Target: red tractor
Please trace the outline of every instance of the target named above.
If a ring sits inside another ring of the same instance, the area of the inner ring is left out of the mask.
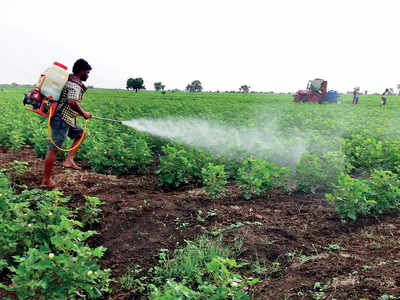
[[[320,79],[316,79],[308,81],[307,90],[299,90],[295,96],[294,101],[294,102],[298,103],[299,102],[310,102],[322,104],[326,99],[327,89],[327,81]]]

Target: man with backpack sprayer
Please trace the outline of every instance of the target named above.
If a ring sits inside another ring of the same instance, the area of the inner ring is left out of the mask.
[[[51,175],[56,158],[57,152],[65,141],[67,136],[74,140],[70,149],[67,157],[63,165],[66,168],[72,168],[78,170],[82,169],[75,163],[74,158],[81,144],[85,138],[85,133],[83,129],[76,124],[76,113],[82,116],[86,119],[93,118],[91,114],[83,110],[80,105],[83,95],[87,89],[81,81],[86,81],[92,68],[84,59],[79,59],[74,63],[73,70],[73,74],[69,75],[68,80],[63,89],[56,109],[51,118],[49,117],[49,124],[51,131],[49,148],[45,159],[44,174],[40,187],[56,188],[56,183],[51,179]]]

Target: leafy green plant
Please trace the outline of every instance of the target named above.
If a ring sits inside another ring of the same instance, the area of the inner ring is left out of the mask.
[[[342,218],[349,218],[355,221],[359,215],[381,214],[385,212],[398,211],[400,207],[400,182],[397,176],[390,171],[374,170],[369,179],[354,179],[347,175],[342,175],[336,188],[333,194],[326,194],[326,198],[336,204],[336,211],[340,214]]]
[[[191,177],[192,162],[188,159],[188,155],[186,150],[182,149],[178,149],[173,146],[168,145],[162,147],[162,151],[163,151],[165,155],[160,157],[160,168],[155,173],[160,175],[160,182],[162,186],[168,187],[173,186],[178,187],[189,182]]]
[[[21,149],[22,149],[25,144],[25,136],[21,130],[12,130],[10,134],[10,140],[11,148],[13,151],[17,151]]]
[[[323,284],[320,282],[315,282],[313,288],[313,290],[312,295],[313,299],[317,300],[324,299],[325,295],[325,291],[328,289],[329,285],[330,284]]]
[[[36,124],[35,130],[34,130],[31,139],[30,137],[30,141],[32,144],[34,149],[37,156],[43,158],[45,157],[48,150],[49,140],[47,130],[47,126],[43,125]]]
[[[204,214],[202,210],[198,210],[197,213],[196,217],[197,221],[201,224],[205,224],[207,220],[211,219],[211,218],[216,216],[217,214],[217,210],[215,209],[211,209],[206,212]]]
[[[256,283],[258,279],[247,279],[236,273],[231,271],[243,267],[245,263],[239,264],[233,259],[228,258],[229,250],[222,248],[218,244],[203,237],[196,242],[187,242],[186,248],[177,249],[173,258],[169,258],[166,251],[160,252],[160,265],[153,269],[154,279],[154,284],[150,286],[152,291],[149,299],[205,299],[250,299],[243,290],[247,287]]]
[[[333,194],[326,194],[327,199],[334,202],[336,206],[335,210],[340,214],[342,218],[349,218],[355,221],[359,215],[365,215],[369,214],[371,207],[375,204],[374,200],[368,198],[370,191],[370,187],[367,180],[359,180],[351,178],[349,175],[342,175],[339,180],[338,185]]]
[[[314,193],[319,190],[331,190],[338,181],[340,174],[344,173],[349,166],[346,161],[344,154],[341,152],[327,152],[319,155],[308,153],[303,154],[296,166],[295,179],[297,183],[297,189],[304,192],[310,192]]]
[[[30,248],[26,254],[21,257],[17,256],[14,258],[18,266],[8,268],[15,274],[11,276],[13,284],[8,289],[8,290],[17,292],[20,299],[62,299],[75,297],[79,295],[87,295],[91,298],[98,298],[104,293],[110,292],[110,285],[111,281],[110,276],[111,270],[104,270],[103,272],[93,260],[95,257],[99,258],[102,256],[105,249],[98,248],[93,250],[88,247],[76,248],[68,249],[67,243],[63,244],[64,249],[59,249],[56,245],[56,249],[61,251],[57,253],[52,253],[49,247],[45,246],[40,247],[40,249]]]
[[[11,285],[7,286],[1,283],[1,287],[17,293],[19,299],[61,299],[78,297],[86,297],[97,298],[110,291],[111,275],[109,270],[101,270],[97,264],[97,259],[102,257],[106,249],[102,247],[92,249],[84,243],[88,238],[97,232],[91,231],[84,232],[78,229],[83,224],[71,218],[74,214],[61,204],[68,201],[59,191],[46,192],[39,190],[25,190],[20,194],[16,194],[11,190],[7,179],[4,174],[0,174],[0,234],[0,262],[2,270],[7,267]]]
[[[202,169],[203,181],[205,188],[206,193],[211,197],[215,199],[223,197],[226,193],[225,185],[227,184],[226,176],[223,165],[214,165],[210,162],[207,167]]]
[[[26,185],[19,185],[15,183],[16,180],[24,174],[30,172],[31,172],[31,170],[28,166],[28,162],[14,160],[13,162],[9,163],[10,168],[6,168],[0,169],[0,173],[1,172],[7,175],[11,182],[13,182],[13,187],[21,187],[26,188]]]
[[[140,137],[130,136],[126,133],[118,136],[107,136],[104,134],[100,134],[96,137],[97,141],[92,142],[91,148],[87,151],[87,156],[90,158],[89,161],[90,166],[96,171],[104,173],[110,173],[118,175],[134,172],[141,173],[145,170],[147,166],[151,161],[151,152],[145,140]]]
[[[141,266],[137,264],[133,264],[133,265],[128,267],[128,269],[126,273],[120,277],[119,281],[122,289],[133,292],[134,293],[142,293],[146,291],[149,279],[148,277],[144,275],[144,271],[141,267]]]
[[[262,225],[262,223],[257,221],[252,222],[248,221],[240,222],[239,220],[238,222],[231,224],[227,226],[210,232],[212,236],[218,236],[222,233],[230,230],[240,228],[246,225]]]
[[[289,170],[288,168],[281,168],[271,163],[264,161],[260,159],[255,159],[249,158],[244,160],[241,167],[239,168],[238,173],[237,183],[242,190],[245,199],[250,199],[253,195],[258,195],[269,190],[273,188],[279,188],[286,187]]]
[[[257,276],[266,278],[269,277],[274,277],[279,275],[282,271],[282,267],[280,262],[276,261],[275,261],[271,263],[265,261],[261,262],[257,259],[254,263],[251,264],[251,272]]]
[[[98,197],[85,196],[85,200],[86,200],[83,206],[78,207],[75,211],[84,225],[89,225],[89,226],[99,222],[100,220],[99,216],[102,210],[101,210],[100,206],[104,205],[104,201],[103,203]]]
[[[28,163],[24,161],[19,161],[15,160],[9,164],[13,173],[15,173],[15,175],[20,176],[28,172],[31,172],[31,170],[32,169],[28,168]]]

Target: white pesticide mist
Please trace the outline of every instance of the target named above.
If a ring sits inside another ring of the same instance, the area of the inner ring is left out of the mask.
[[[282,165],[287,165],[294,167],[297,161],[305,151],[305,141],[300,137],[295,137],[285,138],[279,135],[274,121],[264,121],[254,128],[235,128],[224,126],[215,122],[206,120],[190,118],[191,119],[179,119],[169,118],[167,119],[137,119],[129,121],[124,121],[123,124],[140,131],[146,132],[152,135],[182,143],[189,146],[201,148],[215,154],[225,155],[232,159],[238,159],[246,157],[263,158]]]

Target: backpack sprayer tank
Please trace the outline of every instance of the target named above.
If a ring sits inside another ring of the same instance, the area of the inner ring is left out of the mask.
[[[49,106],[51,105],[54,112],[64,86],[66,84],[69,75],[67,71],[67,67],[55,61],[52,66],[46,69],[40,78],[35,88],[28,93],[30,94],[24,96],[23,101],[24,105],[28,104],[33,106],[33,108],[29,108],[27,109],[46,117],[49,117]]]

